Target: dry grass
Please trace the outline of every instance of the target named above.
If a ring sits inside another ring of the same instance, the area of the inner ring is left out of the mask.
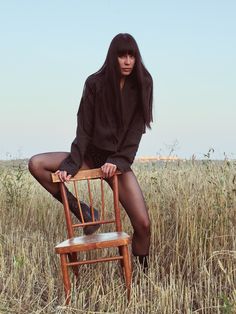
[[[150,268],[147,275],[140,273],[138,267],[134,265],[132,301],[127,305],[124,285],[119,268],[112,263],[108,263],[96,266],[82,266],[79,285],[72,293],[72,303],[69,307],[64,306],[64,297],[58,256],[54,255],[54,245],[65,238],[65,227],[62,206],[51,198],[28,173],[25,164],[4,163],[0,164],[0,211],[1,215],[0,234],[0,313],[107,313],[182,313],[236,313],[236,163],[227,161],[217,162],[206,160],[206,161],[135,163],[134,168],[144,193],[152,221],[152,243],[150,255]],[[128,233],[132,232],[128,219],[123,212],[124,228]]]

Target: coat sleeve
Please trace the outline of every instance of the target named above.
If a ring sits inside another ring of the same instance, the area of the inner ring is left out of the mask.
[[[146,128],[141,108],[140,110],[136,110],[136,111],[132,120],[131,124],[128,129],[121,145],[117,152],[108,157],[107,162],[115,164],[120,171],[123,172],[129,170],[133,162],[137,152],[143,133],[145,133]],[[147,87],[148,90],[147,95],[147,103],[149,106],[152,101],[152,93],[153,87],[152,80],[147,80]]]
[[[77,125],[76,136],[74,140],[71,145],[71,150],[69,155],[60,165],[59,170],[67,171],[67,173],[73,176],[76,174],[82,165],[84,157],[87,147],[91,140],[93,131],[94,119],[94,98],[95,93],[89,80],[87,79],[85,83],[84,89],[79,108],[77,115]]]
[[[140,113],[138,112],[137,112],[134,117],[132,122],[131,125],[128,130],[118,151],[110,156],[108,157],[107,162],[110,163],[115,164],[120,171],[123,172],[129,170],[133,162],[137,152],[142,135],[145,133],[145,129],[144,122]]]

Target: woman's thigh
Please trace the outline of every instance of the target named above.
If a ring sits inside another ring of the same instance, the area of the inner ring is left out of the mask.
[[[139,226],[146,225],[148,226],[150,222],[148,212],[142,191],[140,187],[136,177],[133,171],[128,171],[118,176],[119,190],[119,199],[122,205],[126,211],[131,221],[132,225],[136,228]]]
[[[29,169],[32,170],[36,169],[37,170],[46,170],[54,172],[58,169],[61,163],[64,159],[68,157],[69,153],[65,152],[48,152],[46,153],[42,153],[35,155],[29,159]]]
[[[36,155],[32,157],[31,158],[28,166],[31,173],[40,184],[48,191],[52,194],[54,195],[58,193],[59,192],[59,188],[58,184],[54,184],[51,179],[51,173],[57,171],[59,168],[63,160],[69,156],[69,152],[50,152],[48,153],[44,153]],[[85,161],[83,163],[81,169],[87,169],[89,168]]]
[[[66,152],[46,152],[48,153],[44,153],[38,154],[32,157],[31,158],[29,162],[29,169],[32,170],[44,170],[52,172],[54,172],[58,170],[62,161],[68,157],[70,153]],[[80,169],[89,169],[89,167],[86,161],[84,161]]]

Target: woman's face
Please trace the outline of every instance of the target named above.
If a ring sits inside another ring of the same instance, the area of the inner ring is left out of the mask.
[[[123,76],[127,76],[131,74],[132,71],[135,64],[135,57],[127,53],[128,54],[123,55],[118,57],[118,61],[121,75]]]

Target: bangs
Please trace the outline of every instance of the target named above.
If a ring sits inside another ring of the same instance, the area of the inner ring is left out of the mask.
[[[118,50],[118,54],[117,52],[118,57],[121,57],[127,55],[127,54],[132,56],[135,57],[136,56],[136,52],[133,50],[130,49],[126,50],[128,49],[124,49],[122,50]]]
[[[136,44],[135,41],[128,37],[129,38],[125,37],[127,38],[120,38],[119,42],[117,42],[117,55],[120,57],[125,55],[128,54],[132,56],[136,57],[137,53],[137,49],[138,49]]]

